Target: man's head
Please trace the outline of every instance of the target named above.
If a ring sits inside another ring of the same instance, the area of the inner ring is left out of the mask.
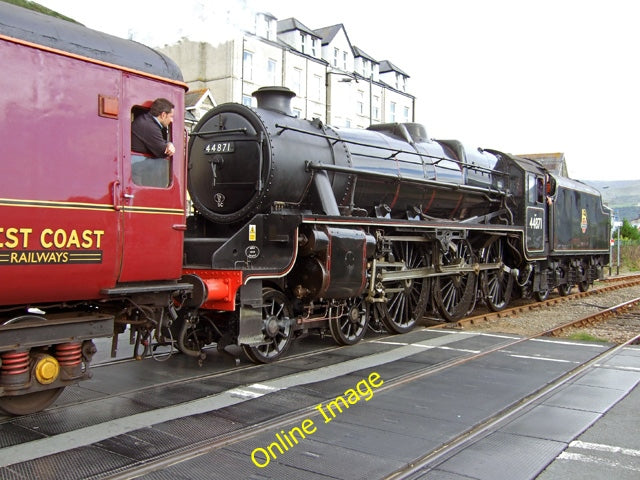
[[[168,100],[164,98],[157,98],[152,104],[150,110],[151,115],[157,118],[160,123],[165,127],[169,126],[173,120],[174,110],[174,105]]]

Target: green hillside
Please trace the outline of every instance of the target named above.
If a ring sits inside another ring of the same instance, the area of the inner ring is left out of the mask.
[[[79,24],[80,23],[72,19],[39,4],[28,0],[1,0],[8,3],[22,7],[42,13],[48,15],[65,20],[71,22]]]
[[[585,181],[585,183],[598,189],[601,193],[603,197],[604,203],[614,210],[620,219],[626,219],[630,221],[640,218],[640,181],[636,180],[630,181]]]

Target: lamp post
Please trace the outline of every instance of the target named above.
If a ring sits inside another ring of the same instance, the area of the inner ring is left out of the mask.
[[[355,80],[356,83],[359,83],[355,75],[350,73],[337,71],[326,71],[326,80],[325,84],[326,88],[326,123],[330,124],[334,124],[335,122],[332,116],[333,114],[333,83],[330,76],[335,75],[345,77],[336,81],[339,83],[350,83]]]

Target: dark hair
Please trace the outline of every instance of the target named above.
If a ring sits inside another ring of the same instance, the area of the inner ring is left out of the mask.
[[[150,110],[151,115],[155,117],[159,116],[162,113],[170,113],[173,108],[174,108],[174,104],[168,100],[164,98],[157,98],[152,104]]]

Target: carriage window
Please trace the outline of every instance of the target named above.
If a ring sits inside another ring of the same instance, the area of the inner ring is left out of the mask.
[[[157,143],[159,139],[161,143],[171,141],[171,126],[160,128],[160,124],[156,125],[156,121],[149,113],[149,108],[142,106],[133,106],[131,113],[132,126],[131,139],[131,175],[133,183],[140,186],[167,188],[171,180],[171,157],[166,157],[158,147],[153,147],[154,136]],[[134,126],[134,122],[139,123]]]

